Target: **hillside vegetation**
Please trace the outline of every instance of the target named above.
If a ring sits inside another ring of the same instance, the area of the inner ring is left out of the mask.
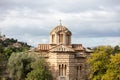
[[[1,77],[7,73],[6,70],[8,60],[12,53],[21,52],[22,52],[26,51],[30,49],[30,47],[27,43],[21,42],[19,42],[18,40],[11,38],[12,39],[8,38],[3,39],[1,36],[0,38],[0,77]]]

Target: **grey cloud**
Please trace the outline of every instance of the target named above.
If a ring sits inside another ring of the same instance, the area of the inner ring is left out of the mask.
[[[25,8],[26,8],[30,9],[34,11],[44,12],[48,12],[49,7],[48,9],[49,5],[49,3],[47,3],[43,0],[29,1],[31,0],[6,0],[2,1],[4,0],[0,1],[0,9],[1,11],[5,11],[5,12],[9,10],[21,10]],[[47,2],[49,2],[48,0]]]
[[[120,29],[119,30],[119,31],[110,30],[110,29],[104,31],[100,31],[96,29],[91,29],[81,30],[78,28],[77,30],[73,30],[73,33],[74,37],[116,37],[120,36],[120,31],[119,33]]]
[[[68,0],[59,0],[61,1],[53,0],[37,0],[33,1],[27,0],[1,0],[0,3],[0,7],[2,10],[17,9],[21,9],[25,7],[32,9],[33,11],[36,10],[42,12],[49,12],[49,10],[55,10],[57,11],[70,13],[71,12],[79,12],[89,10],[96,10],[100,9],[99,6],[103,6],[111,8],[115,8],[113,7],[116,6],[120,4],[119,2],[120,2],[119,0],[113,0],[115,1],[111,0],[73,0],[75,1],[71,0],[67,1]]]
[[[42,36],[40,35],[45,36],[49,34],[48,32],[49,31],[43,28],[39,28],[34,26],[29,27],[31,26],[25,27],[21,27],[17,26],[15,27],[8,27],[6,30],[4,27],[3,31],[7,34],[11,35],[15,34],[20,36],[21,34],[21,36],[29,34],[29,35],[34,36]]]
[[[14,37],[18,37],[20,40],[23,36],[24,35],[30,35],[28,39],[32,39],[34,42],[36,40],[35,38],[37,37],[44,39],[45,38],[47,38],[51,29],[57,26],[57,22],[60,23],[55,20],[60,18],[58,17],[62,17],[63,19],[63,25],[68,26],[68,27],[73,33],[73,38],[88,37],[120,37],[120,0],[75,0],[30,0],[0,0],[0,27],[2,27],[3,31],[3,32],[12,37],[14,34]],[[25,36],[23,40],[27,41],[28,40]],[[40,36],[46,36],[44,37],[39,37]],[[33,39],[32,38],[34,38],[34,40]]]

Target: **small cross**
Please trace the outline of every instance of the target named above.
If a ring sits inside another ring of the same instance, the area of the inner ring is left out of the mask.
[[[62,21],[60,18],[60,25],[62,25],[61,21]]]

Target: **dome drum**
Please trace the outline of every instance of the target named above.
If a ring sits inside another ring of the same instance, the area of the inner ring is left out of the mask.
[[[67,30],[69,29],[64,26],[60,25],[56,27],[50,32],[50,44],[56,44],[60,45],[58,44],[70,45],[71,43],[71,35],[72,35],[71,31]]]

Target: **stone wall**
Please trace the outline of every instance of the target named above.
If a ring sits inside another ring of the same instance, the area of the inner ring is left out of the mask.
[[[47,60],[50,64],[50,69],[52,72],[52,74],[54,78],[54,80],[87,80],[85,79],[86,77],[86,72],[87,74],[86,69],[85,60],[87,59],[80,57],[82,58],[77,58],[75,57],[75,53],[49,53],[49,58]]]

